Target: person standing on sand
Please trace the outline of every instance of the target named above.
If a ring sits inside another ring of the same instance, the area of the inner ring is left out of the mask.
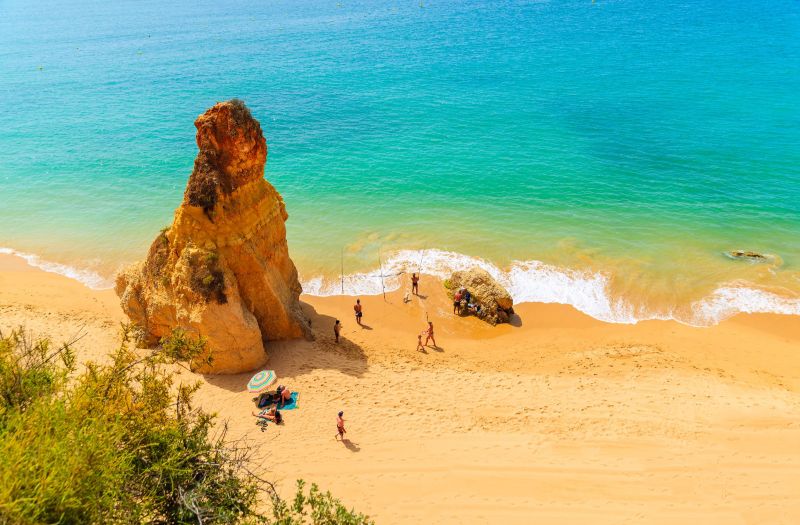
[[[417,274],[416,273],[412,273],[411,279],[412,285],[412,292],[414,295],[418,295],[418,286],[419,278]]]
[[[335,321],[334,328],[335,342],[338,343],[341,329],[341,324],[340,322],[337,318]]]
[[[418,334],[418,343],[416,349],[418,351],[426,352],[425,351],[424,346],[422,342],[422,336],[427,334],[427,330],[423,331]]]
[[[427,336],[426,337],[425,346],[429,345],[428,344],[428,340],[433,342],[434,349],[438,347],[435,340],[434,335],[434,329],[433,324],[430,320],[428,323],[428,328],[425,332]]]
[[[344,426],[343,411],[340,411],[337,416],[336,422],[337,426],[337,434],[335,435],[335,439],[339,439],[344,440],[344,435],[346,432]]]
[[[359,299],[358,298],[354,307],[356,321],[358,325],[361,325],[361,319],[363,315],[362,308],[362,306]]]
[[[461,289],[454,294],[454,302],[453,304],[454,308],[453,313],[456,314],[460,314],[461,312],[461,308],[460,303],[461,305],[462,296]]]

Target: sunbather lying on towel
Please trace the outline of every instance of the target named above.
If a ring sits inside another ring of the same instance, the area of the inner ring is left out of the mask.
[[[254,416],[260,419],[271,421],[275,423],[279,423],[282,421],[282,417],[279,411],[275,407],[271,407],[273,408],[259,412],[253,412],[253,416]]]

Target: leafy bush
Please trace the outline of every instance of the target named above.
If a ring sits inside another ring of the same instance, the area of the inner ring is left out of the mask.
[[[181,328],[173,328],[170,334],[160,339],[161,348],[165,356],[176,361],[187,361],[193,370],[204,364],[211,364],[212,360],[212,356],[206,350],[206,340],[203,336],[198,337],[194,337]]]
[[[273,509],[274,525],[302,525],[306,524],[321,525],[374,525],[373,521],[367,516],[346,508],[328,492],[322,493],[316,484],[312,484],[307,496],[304,490],[305,482],[298,479],[296,495],[291,505],[274,495],[273,500]]]
[[[271,484],[258,478],[247,468],[252,459],[250,448],[226,440],[226,425],[214,426],[214,416],[192,406],[192,397],[200,384],[176,384],[167,364],[204,354],[204,343],[178,331],[164,340],[160,349],[139,356],[127,346],[133,335],[131,326],[123,326],[122,342],[107,364],[89,363],[79,371],[70,343],[55,348],[46,340],[33,340],[20,329],[0,338],[0,524],[177,524],[369,524],[367,518],[346,510],[327,493],[321,495],[314,485],[308,497],[301,496],[302,484],[291,508],[275,493]],[[261,494],[266,494],[275,507],[273,519],[256,511]]]

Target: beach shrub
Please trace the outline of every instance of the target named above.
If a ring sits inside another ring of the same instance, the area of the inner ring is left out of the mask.
[[[213,251],[206,251],[198,250],[192,252],[189,259],[189,263],[192,270],[190,283],[193,290],[203,296],[206,301],[213,299],[219,304],[223,304],[227,303],[227,297],[225,293],[225,285],[224,274],[220,268],[219,259],[219,255]]]
[[[121,343],[104,364],[88,363],[79,369],[70,343],[55,347],[46,339],[35,339],[18,329],[0,339],[0,524],[152,524],[156,525],[207,524],[369,524],[367,518],[346,509],[328,493],[322,494],[315,486],[304,496],[302,482],[292,506],[281,500],[270,483],[251,473],[252,448],[226,438],[226,424],[215,424],[214,416],[193,406],[192,398],[200,384],[177,384],[171,369],[178,359],[204,354],[204,342],[187,336],[185,332],[172,333],[157,350],[137,354],[127,345],[135,336],[131,326],[123,325]],[[261,514],[258,504],[270,500],[275,508],[272,516]]]
[[[322,493],[316,484],[312,484],[307,494],[304,489],[306,483],[302,480],[297,480],[297,491],[294,499],[290,504],[276,496],[273,497],[273,525],[300,525],[311,524],[352,525],[375,525],[373,521],[367,516],[346,508],[328,492]]]
[[[17,330],[7,337],[0,336],[0,377],[4,391],[0,408],[0,523],[28,524],[41,523],[239,523],[258,516],[255,507],[262,483],[246,469],[250,450],[227,443],[224,426],[212,435],[213,416],[191,406],[191,397],[199,385],[176,385],[164,366],[174,361],[163,349],[139,356],[126,346],[131,335],[125,333],[121,346],[113,353],[109,364],[90,363],[78,374],[70,344],[55,349],[45,340],[32,343]]]
[[[179,361],[187,361],[190,365],[191,369],[197,369],[201,364],[210,365],[212,361],[212,356],[206,350],[206,346],[207,340],[201,336],[197,337],[187,333],[183,328],[175,327],[168,336],[162,337],[160,341],[161,348],[167,357]]]

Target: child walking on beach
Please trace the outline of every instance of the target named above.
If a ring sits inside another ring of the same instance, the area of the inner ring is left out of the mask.
[[[412,292],[414,295],[418,295],[418,286],[419,278],[416,273],[412,273],[411,279],[412,287]]]
[[[335,439],[339,439],[344,440],[344,435],[346,432],[344,426],[343,411],[340,411],[337,416],[336,422],[337,426],[337,434],[335,435]]]

